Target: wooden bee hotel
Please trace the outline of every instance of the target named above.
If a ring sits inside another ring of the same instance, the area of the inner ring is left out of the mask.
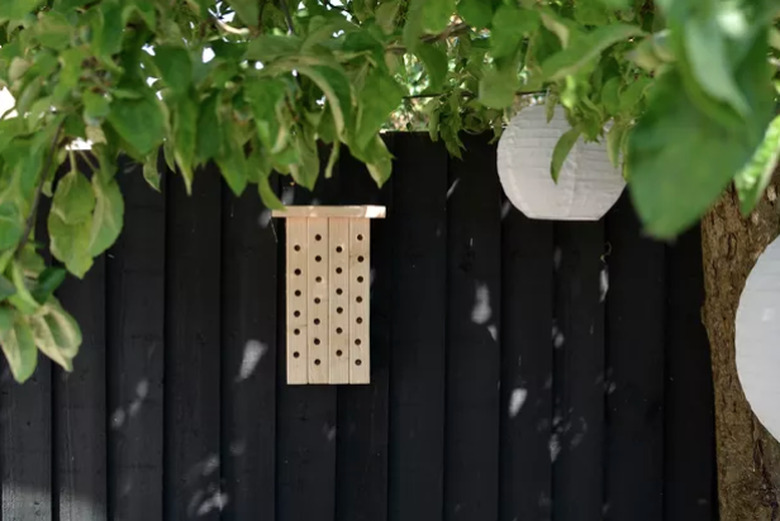
[[[286,288],[287,384],[370,384],[370,218],[385,218],[386,208],[381,206],[289,206],[282,210],[273,211],[273,217],[286,218]]]

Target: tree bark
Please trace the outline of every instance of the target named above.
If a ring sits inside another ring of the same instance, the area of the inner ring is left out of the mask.
[[[747,276],[765,247],[780,234],[780,203],[777,199],[780,177],[777,170],[772,182],[753,213],[747,218],[741,217],[736,193],[730,188],[702,220],[702,237],[705,296],[703,319],[710,340],[714,383],[720,517],[721,521],[772,521],[780,519],[780,445],[768,433],[753,415],[740,385],[735,364],[735,317],[738,304]]]

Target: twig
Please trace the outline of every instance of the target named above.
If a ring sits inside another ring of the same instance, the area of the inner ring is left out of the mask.
[[[218,27],[226,33],[244,37],[248,37],[251,33],[249,29],[245,28],[236,28],[222,21],[218,18],[214,16],[214,20]]]
[[[460,22],[448,26],[443,32],[436,34],[427,34],[420,37],[420,41],[424,43],[433,43],[441,41],[467,33],[472,28],[464,23]],[[406,46],[399,44],[394,44],[387,47],[385,51],[399,54],[403,54],[407,52]]]
[[[99,169],[99,167],[93,163],[89,156],[90,155],[86,153],[82,150],[76,150],[79,155],[88,165],[93,172],[97,172]]]
[[[53,162],[57,147],[64,125],[64,120],[58,126],[53,139],[36,187],[33,202],[31,206],[30,213],[27,218],[21,240],[17,246],[15,253],[18,254],[24,247],[28,241],[34,224],[41,193],[49,170]]]
[[[280,0],[280,4],[284,13],[286,21],[288,26],[288,30],[289,34],[295,34],[294,28],[293,21],[289,7],[286,0]]]

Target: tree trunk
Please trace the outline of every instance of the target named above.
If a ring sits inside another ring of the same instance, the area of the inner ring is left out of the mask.
[[[740,217],[737,195],[730,188],[702,220],[702,236],[705,295],[703,319],[710,340],[714,383],[718,470],[718,493],[721,521],[765,521],[780,520],[780,446],[767,432],[752,414],[739,382],[735,362],[735,317],[739,299],[749,272],[764,249],[780,232],[780,203],[777,198],[779,176],[777,171],[775,177],[753,214],[748,218]]]

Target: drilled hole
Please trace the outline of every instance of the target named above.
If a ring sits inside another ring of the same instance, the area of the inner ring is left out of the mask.
[[[300,311],[296,310],[293,313],[294,317],[300,317],[301,313]]]
[[[337,274],[341,274],[343,270],[342,269],[341,267],[337,267],[335,270],[335,271]]]
[[[318,338],[314,338],[313,341],[314,345],[320,345],[320,339]]]
[[[321,241],[322,240],[322,236],[320,234],[316,234],[315,236],[315,240],[317,241]]]
[[[361,296],[357,296],[356,298],[356,302],[358,303],[362,303],[363,299]]]
[[[296,276],[300,276],[301,274],[301,270],[299,269],[295,269],[294,273]]]
[[[363,261],[365,260],[363,256],[358,256],[358,258],[357,259],[359,263],[365,262]]]
[[[294,332],[295,335],[300,335],[300,329],[295,329]]]
[[[322,278],[321,276],[317,276],[315,279],[315,280],[317,283],[321,283],[322,282]]]
[[[343,309],[342,307],[338,307],[336,310],[338,314],[339,314],[343,313]]]
[[[358,276],[357,278],[357,282],[359,283],[363,283],[364,279],[364,277],[362,276]]]
[[[336,331],[337,334],[341,334],[343,333],[343,329],[341,327],[337,327],[335,331]]]
[[[356,338],[354,342],[356,346],[360,346],[362,343],[361,339],[358,338],[357,340]]]
[[[316,304],[320,304],[321,303],[321,299],[318,297],[314,299],[314,303]]]
[[[363,321],[362,317],[358,317],[357,316],[356,321],[358,324],[362,324],[363,322]]]
[[[315,365],[317,366],[321,365],[321,360],[319,359],[315,359],[314,362]]]
[[[364,240],[363,239],[363,235],[362,234],[358,234],[357,236],[357,240],[360,241]]]
[[[338,253],[342,253],[343,251],[343,247],[341,246],[337,246],[336,248],[336,252]]]
[[[362,365],[362,361],[360,359],[356,359],[358,360],[355,360],[355,364],[356,366],[360,366]]]
[[[343,292],[342,288],[337,288],[336,290],[336,294],[338,295],[342,295],[343,293]]]
[[[300,353],[296,351],[293,353],[293,357],[297,359],[298,358],[300,357]]]
[[[314,320],[313,318],[313,323],[314,325],[318,325],[320,324],[320,320],[319,318],[315,318]]]
[[[301,292],[300,290],[296,290],[294,293],[294,294],[296,297],[300,297],[302,293]]]
[[[297,253],[298,252],[301,250],[301,246],[297,244],[295,246],[294,244],[294,249]]]
[[[341,357],[343,354],[342,350],[337,350],[336,352],[336,356],[339,357]]]
[[[315,262],[321,262],[322,258],[322,257],[318,255],[316,256],[315,257]]]

